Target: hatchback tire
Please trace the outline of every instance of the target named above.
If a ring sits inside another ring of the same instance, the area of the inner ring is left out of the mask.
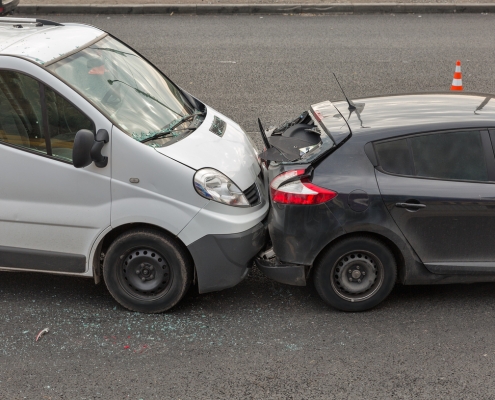
[[[396,281],[397,270],[395,258],[389,249],[379,241],[370,237],[363,236],[345,239],[329,247],[316,262],[314,274],[314,285],[321,298],[330,305],[340,310],[353,312],[367,310],[374,307],[384,300],[390,293],[394,286]]]
[[[187,291],[191,284],[193,272],[193,262],[186,249],[172,237],[156,230],[148,229],[137,229],[122,234],[115,239],[106,253],[103,266],[103,272],[104,280],[109,291],[116,301],[129,310],[148,313],[159,313],[170,309],[180,301]]]

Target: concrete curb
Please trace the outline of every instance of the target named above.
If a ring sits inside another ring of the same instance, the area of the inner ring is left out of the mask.
[[[18,5],[16,12],[23,14],[172,14],[206,15],[219,14],[300,14],[304,13],[313,14],[365,14],[388,13],[419,13],[423,14],[434,13],[495,13],[495,3],[485,4],[479,4],[399,3],[332,3],[330,4],[204,4],[152,4],[148,5],[136,4],[111,5],[91,4],[65,5]]]

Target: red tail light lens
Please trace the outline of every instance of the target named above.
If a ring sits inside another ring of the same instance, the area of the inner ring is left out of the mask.
[[[311,205],[320,204],[331,200],[336,197],[338,193],[318,186],[311,183],[304,170],[292,170],[283,173],[274,178],[270,185],[271,194],[273,202],[284,204]]]

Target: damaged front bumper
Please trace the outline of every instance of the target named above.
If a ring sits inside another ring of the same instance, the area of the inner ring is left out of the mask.
[[[300,286],[306,286],[306,277],[309,267],[302,265],[291,264],[285,263],[281,263],[275,256],[273,249],[269,249],[260,253],[255,260],[256,266],[269,278],[278,282],[291,285]]]
[[[265,222],[261,222],[252,228],[243,232],[233,234],[217,235],[207,235],[188,246],[188,248],[194,260],[198,277],[198,286],[200,294],[229,288],[234,286],[243,280],[248,273],[250,267],[255,256],[266,243],[267,231]]]

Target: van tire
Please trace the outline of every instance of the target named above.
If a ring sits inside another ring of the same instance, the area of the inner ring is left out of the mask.
[[[160,313],[168,310],[177,304],[183,297],[191,285],[193,273],[193,260],[183,245],[171,236],[157,230],[143,228],[125,232],[116,238],[106,252],[103,265],[103,275],[105,283],[110,293],[118,303],[129,310],[147,313]]]
[[[321,298],[336,309],[353,312],[371,309],[383,301],[390,293],[395,285],[397,272],[396,261],[390,250],[379,241],[371,237],[360,236],[345,239],[332,245],[324,251],[315,264],[315,269],[313,277],[315,287]]]

